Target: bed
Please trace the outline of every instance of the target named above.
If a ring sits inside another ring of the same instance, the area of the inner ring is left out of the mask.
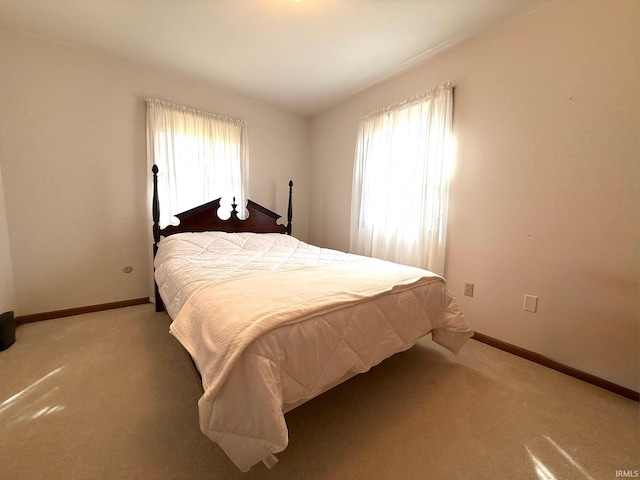
[[[156,311],[166,309],[172,320],[170,331],[189,353],[200,375],[204,392],[198,402],[201,431],[221,448],[242,472],[261,462],[270,468],[278,461],[275,455],[286,448],[288,441],[285,413],[356,375],[364,372],[394,354],[412,347],[421,338],[430,333],[433,341],[456,354],[473,332],[441,277],[425,270],[309,245],[292,236],[292,185],[290,181],[287,226],[278,224],[279,215],[249,200],[247,206],[248,218],[240,220],[235,204],[228,220],[218,218],[219,199],[178,215],[180,223],[161,229],[158,224],[157,167],[154,166],[153,230],[156,291]]]

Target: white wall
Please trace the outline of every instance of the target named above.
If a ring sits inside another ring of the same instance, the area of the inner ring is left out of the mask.
[[[309,179],[308,174],[309,120],[284,112],[267,104],[229,92],[198,79],[128,64],[119,60],[0,29],[0,153],[16,294],[16,315],[22,315],[144,297],[148,296],[149,276],[147,206],[146,186],[150,175],[146,168],[145,98],[153,97],[242,119],[248,122],[250,158],[250,199],[286,215],[288,180],[294,179],[294,234],[303,239],[307,236]],[[126,264],[134,267],[133,273],[125,274],[122,269]]]
[[[15,310],[15,294],[12,263],[11,259],[8,226],[6,216],[5,202],[1,168],[0,169],[0,314],[10,311]]]
[[[454,130],[457,141],[457,166],[452,185],[446,274],[450,287],[476,331],[519,346],[626,387],[639,391],[640,248],[640,1],[561,0],[534,13],[467,42],[406,73],[356,95],[348,101],[312,120],[312,185],[310,239],[315,244],[348,250],[349,214],[354,149],[359,116],[449,81],[455,83]],[[523,294],[539,295],[539,309],[535,314],[522,311]],[[475,297],[463,297],[463,282],[475,282]]]

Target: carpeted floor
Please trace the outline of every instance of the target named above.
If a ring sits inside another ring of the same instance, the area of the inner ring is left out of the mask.
[[[169,317],[154,312],[150,304],[23,325],[16,330],[17,343],[0,354],[0,479],[186,479],[441,479],[445,480],[466,479],[616,479],[640,469],[640,404],[472,340],[457,357],[425,338],[418,345],[287,414],[289,445],[271,471],[259,464],[246,474],[239,473],[220,449],[199,432],[196,403],[202,391],[188,356],[168,331]]]

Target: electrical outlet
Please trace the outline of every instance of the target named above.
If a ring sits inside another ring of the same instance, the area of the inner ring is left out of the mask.
[[[474,284],[472,283],[465,283],[464,291],[464,295],[466,296],[473,297],[474,293]]]
[[[525,293],[524,298],[523,310],[528,311],[534,313],[537,311],[537,307],[538,297],[536,296],[530,295],[526,295]]]

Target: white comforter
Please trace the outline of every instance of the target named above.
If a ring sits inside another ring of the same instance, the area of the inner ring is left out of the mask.
[[[273,454],[286,449],[288,438],[283,411],[315,396],[345,379],[367,370],[393,354],[410,347],[430,331],[434,340],[456,353],[471,334],[471,330],[440,277],[427,271],[315,247],[281,234],[232,234],[209,232],[202,234],[179,234],[163,240],[156,258],[156,277],[173,322],[170,330],[191,354],[201,374],[205,391],[198,404],[202,431],[221,446],[240,470],[245,471],[259,461],[274,462]]]

